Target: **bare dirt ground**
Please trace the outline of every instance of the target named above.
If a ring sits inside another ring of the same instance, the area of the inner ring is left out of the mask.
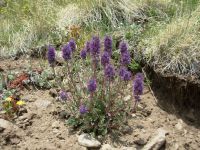
[[[79,145],[77,141],[77,132],[72,132],[70,128],[65,125],[65,121],[61,118],[59,114],[64,110],[64,106],[54,98],[49,95],[49,90],[23,90],[22,93],[23,94],[22,99],[26,99],[26,106],[27,112],[13,121],[14,126],[21,131],[20,133],[16,132],[16,135],[13,134],[12,136],[6,135],[0,131],[1,140],[0,141],[0,149],[5,150],[58,150],[80,150],[85,148]],[[166,137],[166,144],[164,149],[171,150],[196,150],[200,149],[200,128],[190,125],[189,125],[173,114],[169,114],[163,110],[157,105],[155,100],[150,91],[146,88],[143,96],[142,97],[142,102],[140,105],[137,113],[132,115],[132,118],[129,119],[128,126],[129,127],[125,132],[127,133],[119,137],[119,141],[115,142],[111,142],[109,139],[104,141],[104,143],[108,143],[119,149],[124,146],[129,147],[136,147],[140,148],[148,142],[154,132],[159,128],[165,129],[168,133]],[[29,61],[26,59],[22,59],[18,60],[8,60],[0,61],[0,66],[4,71],[4,72],[8,71],[8,68],[21,72],[29,66]],[[32,62],[34,67],[38,67],[39,61],[35,60],[37,61]]]

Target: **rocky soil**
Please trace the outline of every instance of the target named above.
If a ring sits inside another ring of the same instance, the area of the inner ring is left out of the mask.
[[[82,145],[85,139],[81,139],[80,134],[82,133],[72,131],[69,127],[65,125],[65,119],[68,115],[64,113],[65,107],[49,94],[49,90],[27,90],[25,89],[22,91],[23,97],[21,98],[27,101],[25,107],[27,112],[11,121],[7,121],[1,118],[0,119],[0,149],[5,150],[58,150],[85,150],[86,147]],[[121,129],[120,129],[124,134],[114,138],[111,134],[103,141],[100,136],[98,140],[101,144],[100,150],[116,150],[151,149],[149,148],[156,149],[162,145],[162,149],[173,150],[195,150],[200,149],[200,132],[199,127],[185,122],[180,118],[172,114],[169,114],[160,108],[148,88],[145,88],[144,94],[142,97],[142,103],[139,105],[137,113],[133,114],[129,121],[127,126]],[[8,60],[0,61],[0,68],[6,72],[9,68],[13,70],[21,72],[28,67],[29,61],[26,59],[21,59],[19,60]],[[35,67],[39,66],[40,61],[34,60],[33,65]],[[130,100],[129,96],[124,99],[126,100]]]

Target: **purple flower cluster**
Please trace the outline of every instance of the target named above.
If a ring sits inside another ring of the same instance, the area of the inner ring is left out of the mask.
[[[48,47],[47,58],[50,65],[54,65],[53,64],[55,61],[55,48],[52,46],[50,46]]]
[[[94,36],[91,41],[90,44],[90,52],[93,57],[98,57],[98,56],[100,53],[100,41],[99,37],[95,36]]]
[[[101,63],[104,67],[110,63],[110,58],[109,53],[105,51],[101,57]]]
[[[75,39],[71,39],[69,42],[69,46],[71,47],[72,52],[74,52],[76,48],[76,44],[74,40]]]
[[[112,38],[110,36],[106,36],[104,39],[104,51],[106,51],[111,57],[112,53]]]
[[[82,104],[81,104],[79,108],[79,111],[81,115],[82,115],[88,112],[88,110],[86,106]]]
[[[87,50],[86,52],[85,48],[80,52],[80,56],[82,59],[86,59],[87,54]]]
[[[130,64],[131,63],[131,59],[130,54],[128,50],[128,46],[127,43],[123,42],[121,42],[120,45],[121,59],[121,65],[126,66]]]
[[[62,55],[65,61],[72,59],[71,58],[72,50],[69,44],[65,45],[64,45],[62,49]]]
[[[122,80],[127,81],[131,80],[132,75],[130,71],[128,71],[125,67],[121,67],[119,71],[119,75]]]
[[[127,52],[121,54],[121,64],[125,66],[130,64],[131,63],[131,59],[130,54],[127,50]]]
[[[104,72],[104,73],[107,79],[111,79],[115,76],[115,72],[113,66],[110,64],[109,64],[105,67]]]
[[[92,93],[96,91],[97,85],[96,80],[94,79],[90,79],[92,80],[89,80],[87,87],[89,92]]]
[[[120,50],[121,54],[126,53],[128,51],[128,47],[127,43],[126,43],[122,41],[120,44]]]
[[[144,94],[143,93],[144,84],[143,86],[144,83],[142,82],[144,82],[144,78],[142,74],[141,73],[137,73],[135,77],[135,79],[133,83],[133,93],[136,101],[140,101],[140,95]]]
[[[68,95],[65,91],[61,91],[59,94],[59,96],[62,101],[66,101],[68,99]]]

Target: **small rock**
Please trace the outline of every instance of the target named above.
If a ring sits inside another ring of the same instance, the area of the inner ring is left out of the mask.
[[[143,129],[145,127],[141,125],[137,125],[136,128],[141,129]]]
[[[57,92],[56,89],[51,89],[50,88],[49,93],[52,97],[56,97],[57,96]]]
[[[165,129],[159,128],[155,134],[155,136],[144,146],[143,150],[153,150],[151,149],[156,150],[158,150],[164,145],[166,141],[166,137],[165,136],[167,133],[167,131],[163,130]]]
[[[84,134],[86,133],[82,134],[78,137],[78,143],[82,146],[89,148],[96,148],[101,146],[101,143],[97,140],[88,134]]]
[[[56,121],[52,123],[52,128],[54,128],[59,129],[60,127],[60,122],[58,121]]]
[[[177,124],[175,126],[176,129],[181,130],[183,129],[183,121],[180,119],[179,119]]]
[[[37,108],[41,109],[45,109],[52,103],[50,101],[46,100],[41,100],[39,99],[35,101],[35,106],[36,104]]]
[[[129,96],[124,97],[124,101],[129,101],[131,99],[131,95],[127,95]]]
[[[148,142],[143,139],[139,139],[135,141],[134,140],[135,144],[140,145],[144,145]]]
[[[117,149],[112,147],[112,146],[108,144],[104,144],[104,146],[103,144],[100,150],[117,150]]]
[[[121,148],[119,149],[121,150],[138,150],[134,147],[123,147]]]
[[[124,126],[121,128],[121,132],[124,134],[131,134],[133,130],[132,129],[130,126]]]
[[[132,113],[134,114],[130,115],[134,118],[137,118],[136,114]]]

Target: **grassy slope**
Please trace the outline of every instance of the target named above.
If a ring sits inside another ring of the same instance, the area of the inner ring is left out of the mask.
[[[5,0],[8,5],[1,7],[0,38],[0,43],[1,55],[5,55],[18,51],[25,51],[30,48],[50,43],[60,43],[67,32],[66,27],[74,24],[79,25],[83,28],[83,36],[86,36],[88,32],[101,34],[112,33],[116,31],[123,35],[124,38],[129,41],[135,52],[141,51],[140,52],[148,63],[154,66],[162,68],[162,71],[172,71],[181,74],[193,74],[198,72],[196,67],[200,59],[198,38],[200,33],[196,31],[199,29],[199,8],[200,10],[199,0],[131,0],[76,0],[72,1],[66,0],[37,0],[33,1],[27,0]]]

